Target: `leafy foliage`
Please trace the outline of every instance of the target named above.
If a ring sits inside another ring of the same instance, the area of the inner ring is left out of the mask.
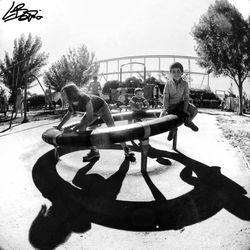
[[[45,105],[45,96],[43,95],[34,95],[30,97],[29,96],[28,100],[30,107],[33,108],[44,107]]]
[[[143,85],[143,84],[142,80],[137,78],[133,76],[134,77],[130,77],[125,80],[123,84],[122,82],[121,85],[123,87],[129,88],[133,88],[142,87]]]
[[[250,69],[250,21],[244,20],[244,19],[237,9],[226,0],[217,1],[217,0],[213,6],[211,4],[206,14],[201,17],[198,24],[193,27],[192,34],[197,44],[196,51],[199,57],[199,61],[198,62],[200,66],[207,69],[208,73],[213,72],[215,76],[223,75],[229,77],[234,80],[239,89],[239,96],[242,97],[242,85],[248,74]]]
[[[42,46],[42,40],[38,37],[33,38],[30,33],[26,39],[23,33],[20,38],[14,40],[14,49],[11,58],[6,51],[5,54],[4,62],[0,62],[1,73],[3,76],[3,83],[9,88],[12,93],[19,87],[24,88],[25,84],[27,84],[27,88],[32,87],[31,84],[35,79],[34,75],[38,77],[41,67],[45,66],[48,55],[43,52],[39,52]]]
[[[49,87],[49,86],[57,92],[59,92],[64,85],[65,85],[67,81],[71,79],[71,77],[66,61],[64,57],[63,56],[60,60],[53,64],[51,66],[48,71],[45,72],[44,81],[45,86]]]
[[[245,78],[250,68],[250,40],[249,27],[247,21],[245,21],[237,9],[226,0],[216,1],[215,4],[210,6],[206,14],[201,17],[198,25],[195,25],[192,31],[194,37],[197,43],[196,51],[199,57],[199,65],[213,71],[215,75],[222,75],[228,76],[234,79],[236,75],[240,75],[241,78]]]
[[[99,67],[94,61],[94,53],[89,53],[86,46],[82,45],[77,49],[69,49],[68,54],[62,56],[60,60],[52,64],[50,68],[45,73],[44,82],[47,87],[52,86],[50,87],[56,91],[60,91],[67,81],[73,81],[76,85],[81,86],[88,82],[90,78],[92,78],[98,71]]]
[[[111,89],[116,89],[120,87],[120,82],[117,80],[109,80],[111,81],[107,81],[104,85],[102,91],[103,94],[109,94],[111,93]]]
[[[7,102],[10,96],[10,91],[5,85],[0,83],[0,98],[5,101]]]

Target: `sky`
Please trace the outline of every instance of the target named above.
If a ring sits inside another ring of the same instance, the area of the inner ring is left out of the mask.
[[[20,1],[15,1],[15,6],[24,2],[26,8],[30,10],[38,10],[38,15],[44,16],[40,20],[32,19],[30,22],[26,21],[19,21],[16,19],[6,22],[1,19],[0,32],[0,59],[3,59],[5,51],[11,53],[13,49],[13,43],[15,38],[19,38],[23,32],[26,36],[30,31],[33,36],[38,36],[42,39],[43,45],[42,50],[49,54],[48,65],[56,61],[71,48],[77,48],[80,44],[85,44],[89,51],[93,51],[97,60],[106,59],[125,56],[159,54],[164,55],[172,55],[197,56],[194,48],[196,44],[191,35],[191,30],[195,23],[198,23],[202,14],[206,13],[209,5],[214,3],[214,0],[132,0],[70,0],[42,0],[24,0]],[[245,19],[250,15],[250,0],[229,0],[242,14]],[[220,85],[219,89],[223,88],[225,89],[230,86],[230,79],[210,79],[211,89],[218,88],[218,82]],[[0,15],[2,18],[12,5],[13,0],[0,0]],[[244,85],[250,85],[249,81]],[[36,90],[39,92],[39,86]]]

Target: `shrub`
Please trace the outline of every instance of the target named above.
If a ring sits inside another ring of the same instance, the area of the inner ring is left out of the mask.
[[[27,101],[28,101],[31,108],[36,108],[45,106],[45,96],[43,95],[32,95],[34,96],[29,97]]]
[[[141,88],[143,87],[143,83],[142,80],[135,77],[131,77],[127,78],[122,84],[121,82],[121,87],[128,88],[136,88],[140,87]]]
[[[107,81],[104,85],[102,90],[102,94],[106,95],[111,93],[111,89],[115,89],[119,88],[120,82],[117,80],[110,80],[112,81]]]

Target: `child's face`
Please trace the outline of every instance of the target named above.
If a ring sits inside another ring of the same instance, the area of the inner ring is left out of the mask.
[[[172,68],[170,72],[172,77],[174,80],[179,81],[180,80],[183,73],[182,72],[179,68]]]
[[[138,98],[142,98],[143,96],[143,92],[141,91],[139,91],[135,93],[135,96]]]

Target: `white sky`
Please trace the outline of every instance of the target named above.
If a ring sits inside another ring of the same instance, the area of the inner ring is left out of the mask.
[[[123,56],[156,54],[196,56],[194,49],[195,43],[190,33],[191,29],[195,23],[198,23],[200,16],[206,12],[209,5],[215,2],[214,0],[113,0],[42,0],[22,0],[15,3],[25,3],[25,8],[40,10],[39,14],[44,18],[40,20],[31,20],[30,22],[13,20],[8,22],[1,21],[0,30],[0,59],[3,59],[5,51],[12,52],[14,39],[19,38],[22,33],[27,34],[31,32],[33,36],[37,36],[41,37],[43,44],[42,50],[49,53],[49,63],[55,62],[70,48],[75,48],[83,43],[87,46],[89,50],[95,52],[97,60]],[[246,19],[250,14],[250,0],[229,0],[243,15]],[[2,17],[11,6],[13,1],[11,0],[0,0],[0,16]]]

